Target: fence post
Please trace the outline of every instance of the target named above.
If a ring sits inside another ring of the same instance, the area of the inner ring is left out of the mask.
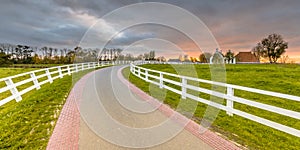
[[[234,102],[232,100],[228,99],[226,101],[227,111],[226,112],[229,116],[233,116],[232,109],[233,111],[233,104]],[[232,97],[230,96],[234,96],[234,89],[230,87],[227,87],[227,96]]]
[[[88,63],[88,69],[90,69],[90,63]]]
[[[68,75],[71,75],[70,66],[68,65],[67,67]]]
[[[50,73],[49,69],[47,67],[46,72],[46,74],[50,83],[54,82],[53,81],[53,80]]]
[[[100,64],[98,60],[97,66],[100,67]]]
[[[59,75],[60,78],[64,78],[63,77],[62,71],[60,66],[56,69],[58,69]]]
[[[129,65],[130,69],[130,72],[132,72],[132,68],[133,68],[132,64]]]
[[[133,72],[133,66],[134,65],[130,64],[130,71]]]
[[[136,74],[136,66],[133,66],[133,74],[137,75]]]
[[[160,84],[159,85],[162,90],[163,87],[163,75],[164,74],[160,73]]]
[[[146,68],[145,71],[145,78],[148,83],[149,81],[148,74],[148,70]]]
[[[75,64],[75,69],[77,73],[78,71],[78,66],[79,65]]]
[[[136,67],[138,66],[134,66],[133,70],[134,74],[138,75],[137,74],[137,68]]]
[[[82,64],[81,67],[82,65],[81,69],[83,72],[84,68],[84,64],[82,62]]]
[[[11,93],[14,97],[14,99],[18,102],[22,100],[22,99],[21,95],[20,95],[18,90],[14,84],[11,78],[10,78],[6,80],[5,81],[6,85],[10,87],[10,91]]]
[[[186,91],[187,79],[183,77],[181,78],[182,80],[182,85],[181,89],[182,87],[182,92],[181,97],[182,99],[186,99]]]
[[[34,72],[30,73],[30,75],[35,87],[37,90],[40,89],[40,86]]]
[[[139,67],[138,70],[138,76],[141,77],[141,72],[140,74],[141,71]]]
[[[94,61],[93,66],[93,68],[96,68],[96,63]]]

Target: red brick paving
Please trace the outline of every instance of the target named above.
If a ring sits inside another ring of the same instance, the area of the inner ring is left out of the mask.
[[[76,83],[74,87],[71,91],[65,103],[58,119],[55,127],[47,146],[47,150],[62,150],[69,149],[67,150],[79,149],[79,138],[80,118],[80,114],[78,108],[80,100],[81,95],[86,81],[94,72],[92,72],[86,75]]]

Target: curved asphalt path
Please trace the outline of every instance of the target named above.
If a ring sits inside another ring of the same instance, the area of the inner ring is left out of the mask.
[[[127,85],[125,85],[118,76],[118,70],[122,67],[120,66],[102,69],[98,71],[87,79],[86,87],[84,89],[80,105],[81,120],[79,133],[79,149],[128,149],[133,146],[136,147],[140,147],[144,144],[148,146],[154,145],[154,147],[149,147],[146,149],[213,149],[198,138],[184,129],[176,135],[174,132],[180,131],[180,125],[172,121],[171,120],[140,97],[133,95]],[[117,125],[116,122],[131,128],[147,128],[160,125],[164,123],[164,127],[153,129],[153,135],[151,130],[144,133],[148,135],[136,133],[138,134],[133,134],[134,130],[128,130]],[[174,137],[171,135],[175,134]]]

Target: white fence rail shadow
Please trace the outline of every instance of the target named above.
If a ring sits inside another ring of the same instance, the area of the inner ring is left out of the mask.
[[[42,85],[48,83],[52,83],[54,79],[62,78],[66,75],[71,75],[72,73],[81,71],[98,67],[104,66],[110,64],[106,62],[104,63],[91,62],[87,62],[89,63],[82,63],[66,65],[47,68],[28,72],[12,76],[3,78],[0,79],[0,83],[5,81],[6,86],[5,86],[1,88],[0,86],[0,94],[4,94],[5,93],[10,92],[10,95],[4,98],[0,99],[0,106],[1,106],[13,100],[15,100],[18,102],[22,100],[22,95],[34,89],[40,89]],[[27,87],[24,89],[19,90],[18,87],[19,87],[26,84],[31,84],[29,83],[33,84],[31,86]],[[21,81],[15,81],[14,83],[14,79],[19,79],[17,78],[22,78]]]
[[[258,108],[264,110],[268,111],[293,118],[300,120],[300,113],[298,112],[274,106],[253,101],[240,97],[234,96],[234,89],[239,90],[265,95],[291,100],[295,101],[300,102],[300,97],[291,95],[262,90],[258,89],[229,84],[217,82],[184,76],[163,72],[140,67],[131,63],[130,68],[131,73],[145,81],[157,85],[161,88],[164,88],[180,95],[184,99],[189,98],[194,100],[211,106],[225,111],[228,115],[233,116],[233,114],[243,117],[262,124],[284,132],[295,136],[300,137],[300,130],[272,121],[242,111],[234,108],[234,104],[235,102]],[[188,89],[215,96],[226,100],[226,105],[224,105],[207,100],[191,94],[187,93],[187,89]],[[218,86],[225,87],[227,92],[226,94],[215,91],[208,89],[187,84],[187,81],[192,81],[200,83],[204,83]],[[175,89],[163,83],[168,83],[182,87],[181,90]],[[178,78],[181,82],[176,81],[169,79],[163,77],[168,76]],[[150,78],[155,79],[150,81]],[[157,81],[156,83],[155,78]]]

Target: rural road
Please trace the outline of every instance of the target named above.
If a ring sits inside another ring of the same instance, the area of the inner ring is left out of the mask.
[[[208,145],[176,123],[171,120],[144,100],[130,91],[130,89],[118,77],[118,70],[123,66],[117,66],[99,70],[88,78],[84,87],[80,104],[80,113],[81,115],[79,133],[79,149],[130,149],[134,148],[147,149],[203,149],[208,150],[213,148]]]
[[[115,66],[94,71],[89,73],[83,77],[75,84],[70,93],[56,123],[55,127],[47,146],[47,150],[66,149],[82,149],[86,150],[103,149],[170,149],[174,150],[185,149],[203,149],[208,150],[212,149],[225,150],[236,150],[241,149],[233,143],[223,138],[210,130],[205,130],[205,132],[199,132],[203,127],[185,117],[168,106],[160,102],[142,91],[129,82],[122,76],[121,71],[122,66]],[[160,91],[160,88],[154,86],[153,88]]]

